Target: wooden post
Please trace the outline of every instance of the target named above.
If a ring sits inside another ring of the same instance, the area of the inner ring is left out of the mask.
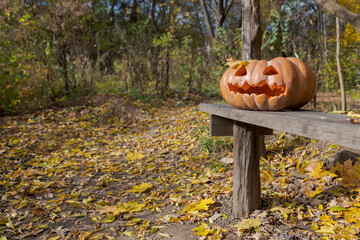
[[[252,211],[261,207],[260,171],[259,162],[259,144],[260,128],[255,125],[234,121],[233,130],[234,152],[233,188],[233,213],[236,218],[248,216]]]

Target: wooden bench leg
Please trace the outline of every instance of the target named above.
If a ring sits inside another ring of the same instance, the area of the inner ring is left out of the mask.
[[[234,155],[233,187],[233,212],[236,218],[240,218],[247,217],[252,211],[261,207],[261,199],[260,176],[259,160],[260,154],[259,152],[260,148],[260,140],[264,138],[259,138],[260,135],[263,135],[260,128],[255,125],[234,121],[233,127]]]

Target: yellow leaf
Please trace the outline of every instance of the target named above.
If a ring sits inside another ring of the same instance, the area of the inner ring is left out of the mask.
[[[137,230],[145,230],[149,228],[150,228],[150,222],[148,220],[144,220],[141,226],[136,229]]]
[[[134,226],[140,223],[141,219],[142,218],[135,218],[129,221],[124,225],[128,226]]]
[[[317,166],[314,170],[314,171],[309,174],[313,179],[320,179],[326,176],[330,176],[332,178],[337,177],[337,175],[335,173],[322,169],[323,165],[323,162],[317,162]]]
[[[69,203],[71,203],[69,204],[73,207],[80,207],[81,205],[82,204],[78,201],[74,200],[67,200],[64,202]]]
[[[360,210],[359,208],[351,207],[347,209],[349,211],[345,211],[344,214],[344,219],[346,222],[353,223],[359,223],[360,221]]]
[[[270,170],[268,171],[261,169],[261,182],[270,182],[274,180],[275,179]]]
[[[228,60],[227,58],[227,63],[224,65],[227,65],[231,67],[238,65],[237,67],[240,66],[246,66],[252,61],[244,61],[238,60],[234,58],[229,58]]]
[[[332,226],[332,225],[336,224],[336,220],[335,222],[332,217],[326,214],[324,214],[319,217],[322,223],[328,225],[328,226]]]
[[[3,236],[0,237],[0,240],[7,240],[7,237],[3,235]]]
[[[311,229],[315,231],[319,229],[319,227],[315,221],[313,221],[311,227]]]
[[[209,206],[214,203],[216,202],[211,199],[213,198],[207,198],[195,203],[185,206],[184,211],[185,212],[192,213],[204,210],[208,210]]]
[[[349,111],[347,115],[348,116],[354,118],[360,118],[360,114],[356,113],[352,111]]]
[[[54,236],[56,237],[52,237],[47,240],[56,240],[60,238],[60,236]],[[0,239],[1,240],[1,237]]]
[[[236,225],[234,226],[238,228],[238,230],[245,231],[247,231],[253,228],[256,230],[258,229],[261,224],[260,219],[258,218],[254,219],[244,219],[239,223]]]
[[[128,212],[132,213],[135,212],[142,211],[146,204],[140,204],[135,201],[133,201],[126,203],[121,203],[123,202],[118,203],[117,209],[121,212]]]
[[[330,235],[335,234],[334,228],[330,227],[323,226],[318,230],[315,231],[322,234],[325,234]]]
[[[141,193],[147,191],[147,190],[152,188],[152,184],[148,183],[142,183],[142,184],[134,186],[133,189],[129,190],[129,192],[137,193]]]
[[[110,223],[114,222],[116,217],[114,216],[116,215],[111,215],[113,216],[110,216],[106,219],[102,219],[101,222],[104,223]]]
[[[116,240],[116,238],[112,236],[106,235],[105,237],[109,240]]]
[[[212,234],[212,232],[209,226],[205,223],[201,223],[200,226],[193,229],[191,230],[196,231],[194,234],[195,235],[204,236],[208,236],[206,235]]]
[[[103,206],[98,208],[97,211],[99,211],[101,214],[106,213],[113,213],[117,211],[117,206],[115,205],[111,205],[109,206]]]
[[[132,153],[130,151],[127,155],[127,160],[132,161],[136,160],[140,160],[146,157],[145,156],[145,155],[142,154],[137,152],[136,153]]]
[[[131,237],[135,237],[136,239],[136,236],[134,232],[132,231],[126,231],[122,233],[125,235]]]

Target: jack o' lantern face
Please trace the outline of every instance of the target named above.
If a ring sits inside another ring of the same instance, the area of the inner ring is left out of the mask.
[[[246,94],[250,95],[253,94],[258,95],[265,94],[266,97],[269,98],[276,96],[279,96],[285,93],[285,89],[286,85],[280,86],[277,85],[276,80],[272,87],[270,86],[267,80],[268,80],[269,76],[274,76],[279,74],[279,71],[273,66],[271,65],[265,69],[263,73],[264,77],[264,80],[263,80],[257,84],[258,85],[252,84],[250,85],[246,80],[244,81],[240,81],[242,85],[241,86],[237,83],[233,84],[228,82],[228,86],[231,92],[242,94]],[[235,73],[235,78],[238,77],[244,77],[247,75],[247,71],[245,66],[241,66]]]
[[[238,64],[229,68],[223,75],[220,86],[222,94],[226,101],[232,106],[244,109],[259,110],[278,110],[286,108],[297,108],[303,106],[311,99],[315,91],[315,77],[311,70],[300,60],[295,58],[283,58],[279,57],[268,62],[264,60],[256,60],[252,61],[246,66]],[[299,70],[308,71],[305,74]],[[304,91],[310,93],[304,95]],[[303,91],[301,94],[297,91]],[[306,87],[311,88],[306,90]]]

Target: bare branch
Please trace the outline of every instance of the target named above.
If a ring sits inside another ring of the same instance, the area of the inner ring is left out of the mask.
[[[331,0],[313,0],[314,2],[337,17],[344,20],[350,24],[360,33],[360,14],[357,14],[351,11],[337,3]]]
[[[225,14],[225,18],[228,14],[232,6],[235,1],[236,0],[231,0],[230,5],[229,3],[228,7],[225,7],[225,13],[224,16]],[[227,4],[227,1],[226,2]]]

